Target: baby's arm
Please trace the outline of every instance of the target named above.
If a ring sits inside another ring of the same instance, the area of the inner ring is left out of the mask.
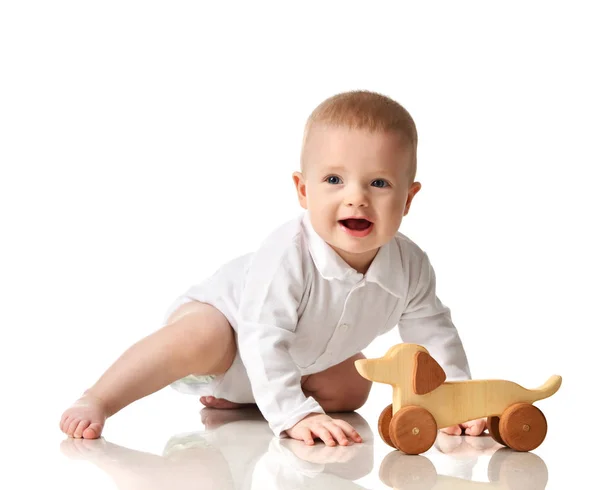
[[[426,254],[424,254],[421,264],[417,282],[409,288],[411,292],[409,301],[398,325],[400,335],[403,341],[423,345],[443,368],[449,380],[464,380],[471,379],[471,374],[467,358],[459,334],[452,321],[449,309],[443,305],[437,296],[435,272]],[[464,428],[466,435],[481,435],[486,428],[486,419],[478,419],[461,424],[441,429],[445,433],[452,435],[461,435]]]
[[[409,288],[409,296],[406,307],[398,324],[399,333],[403,342],[414,343],[424,346],[435,360],[441,365],[445,372],[448,380],[466,380],[471,379],[471,373],[465,351],[459,334],[452,321],[450,311],[437,297],[435,272],[426,254],[424,253],[417,272],[418,279]]]
[[[331,444],[344,443],[347,435],[355,439],[359,437],[350,425],[342,421],[335,421],[325,414],[324,410],[312,396],[306,397],[301,385],[301,372],[288,351],[295,340],[295,332],[298,321],[298,310],[304,291],[304,273],[300,244],[295,242],[283,250],[280,244],[267,240],[255,254],[246,277],[246,284],[240,300],[238,315],[238,347],[241,358],[247,371],[256,403],[268,422],[271,429],[278,438],[288,436],[312,444],[314,435]]]

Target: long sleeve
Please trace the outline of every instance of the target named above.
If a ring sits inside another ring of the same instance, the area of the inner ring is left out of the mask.
[[[287,437],[283,432],[310,413],[324,411],[313,397],[306,397],[301,388],[301,372],[289,354],[289,348],[294,340],[298,317],[298,309],[304,290],[304,282],[301,251],[295,239],[286,248],[268,239],[256,252],[248,271],[238,313],[238,346],[240,355],[248,374],[253,394],[258,407],[276,436]]]
[[[471,373],[463,345],[457,330],[452,321],[450,311],[437,297],[435,273],[427,255],[424,252],[418,271],[418,280],[409,286],[409,296],[407,305],[400,319],[398,326],[400,336],[403,342],[412,343],[423,345],[443,368],[448,380],[460,380],[471,379]]]

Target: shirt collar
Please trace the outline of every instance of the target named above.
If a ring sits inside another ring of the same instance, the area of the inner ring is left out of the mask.
[[[348,265],[335,251],[331,246],[320,237],[314,229],[310,221],[309,213],[307,210],[302,217],[302,223],[311,256],[316,267],[323,278],[329,280],[335,279],[344,281],[349,280],[357,282],[364,277],[366,281],[377,284],[389,293],[397,297],[402,297],[401,284],[402,261],[398,243],[394,238],[381,247],[366,273],[364,275]]]

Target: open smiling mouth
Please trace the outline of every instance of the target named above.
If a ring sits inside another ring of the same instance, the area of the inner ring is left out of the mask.
[[[365,237],[372,231],[373,227],[373,223],[367,219],[349,218],[350,219],[339,220],[338,222],[343,231],[354,237]]]

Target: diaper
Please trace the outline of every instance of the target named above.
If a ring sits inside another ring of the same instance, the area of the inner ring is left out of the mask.
[[[192,374],[171,383],[171,387],[179,392],[186,394],[198,395],[203,394],[211,383],[216,379],[216,375],[195,375]]]

